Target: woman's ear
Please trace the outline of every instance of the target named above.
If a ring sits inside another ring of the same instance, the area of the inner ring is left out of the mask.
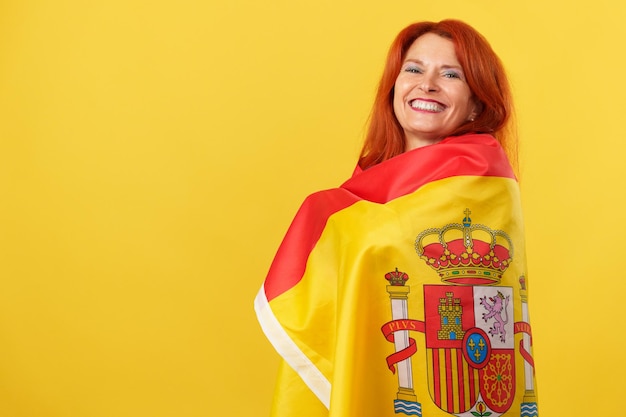
[[[484,107],[482,102],[475,98],[472,99],[473,102],[473,106],[468,118],[469,121],[474,121],[482,112]]]

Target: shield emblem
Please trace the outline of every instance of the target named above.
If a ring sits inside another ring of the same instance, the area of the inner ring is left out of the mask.
[[[426,285],[424,289],[425,335],[429,390],[433,402],[442,410],[452,414],[464,413],[472,409],[480,399],[493,411],[503,413],[511,407],[515,394],[514,332],[512,287],[477,286]]]

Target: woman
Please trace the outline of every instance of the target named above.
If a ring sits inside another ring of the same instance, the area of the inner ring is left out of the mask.
[[[501,63],[484,38],[471,27],[456,20],[416,23],[401,31],[391,47],[374,106],[368,133],[355,174],[339,188],[313,194],[305,200],[279,249],[264,284],[254,303],[262,328],[284,361],[280,372],[273,410],[273,416],[391,416],[399,414],[433,416],[459,415],[486,416],[512,415],[537,416],[537,409],[527,301],[525,255],[518,186],[503,147],[515,161],[515,141],[511,134],[511,94]]]

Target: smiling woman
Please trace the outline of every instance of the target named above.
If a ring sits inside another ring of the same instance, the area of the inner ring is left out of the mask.
[[[395,103],[402,99],[402,92],[396,97],[397,82],[403,80],[403,68],[411,63],[411,59],[444,60],[438,63],[441,67],[452,66],[443,77],[453,77],[451,70],[455,70],[469,90],[473,102],[477,107],[477,114],[473,115],[471,111],[464,115],[467,119],[460,118],[461,124],[452,123],[444,128],[441,136],[431,140],[435,142],[447,136],[456,136],[470,132],[487,133],[495,137],[505,150],[514,169],[517,164],[517,139],[511,118],[513,110],[513,106],[509,83],[501,61],[494,52],[485,38],[467,24],[454,20],[445,20],[440,22],[420,22],[409,26],[399,33],[389,51],[384,72],[380,82],[374,103],[369,127],[359,163],[360,167],[365,169],[404,152],[407,146],[404,128],[400,123],[401,113]],[[411,73],[427,70],[414,63],[415,69],[411,68]],[[427,54],[426,48],[430,48],[427,56],[418,57],[413,54]],[[441,82],[433,87],[443,87]]]
[[[538,416],[531,344],[523,229],[518,184],[502,144],[512,139],[507,134],[511,110],[509,87],[501,64],[487,42],[473,28],[457,20],[416,23],[401,32],[392,46],[377,95],[362,155],[353,176],[338,188],[315,193],[305,200],[284,238],[254,305],[264,332],[284,360],[274,401],[273,416],[391,416],[397,414],[437,416],[458,415],[499,416],[505,413],[527,417]]]
[[[453,42],[436,34],[428,33],[417,39],[407,51],[401,71],[398,75],[394,89],[394,113],[405,133],[405,151],[438,142],[464,123],[474,121],[481,105],[474,97],[468,85],[461,65],[457,60]]]

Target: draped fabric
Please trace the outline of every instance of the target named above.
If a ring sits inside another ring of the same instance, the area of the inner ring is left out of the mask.
[[[254,303],[263,331],[283,359],[272,416],[441,416],[451,415],[484,416],[537,416],[537,410],[527,292],[527,275],[519,187],[505,155],[497,141],[489,135],[475,134],[448,138],[436,144],[407,152],[364,171],[357,169],[351,178],[338,188],[312,194],[303,203],[286,234]]]

